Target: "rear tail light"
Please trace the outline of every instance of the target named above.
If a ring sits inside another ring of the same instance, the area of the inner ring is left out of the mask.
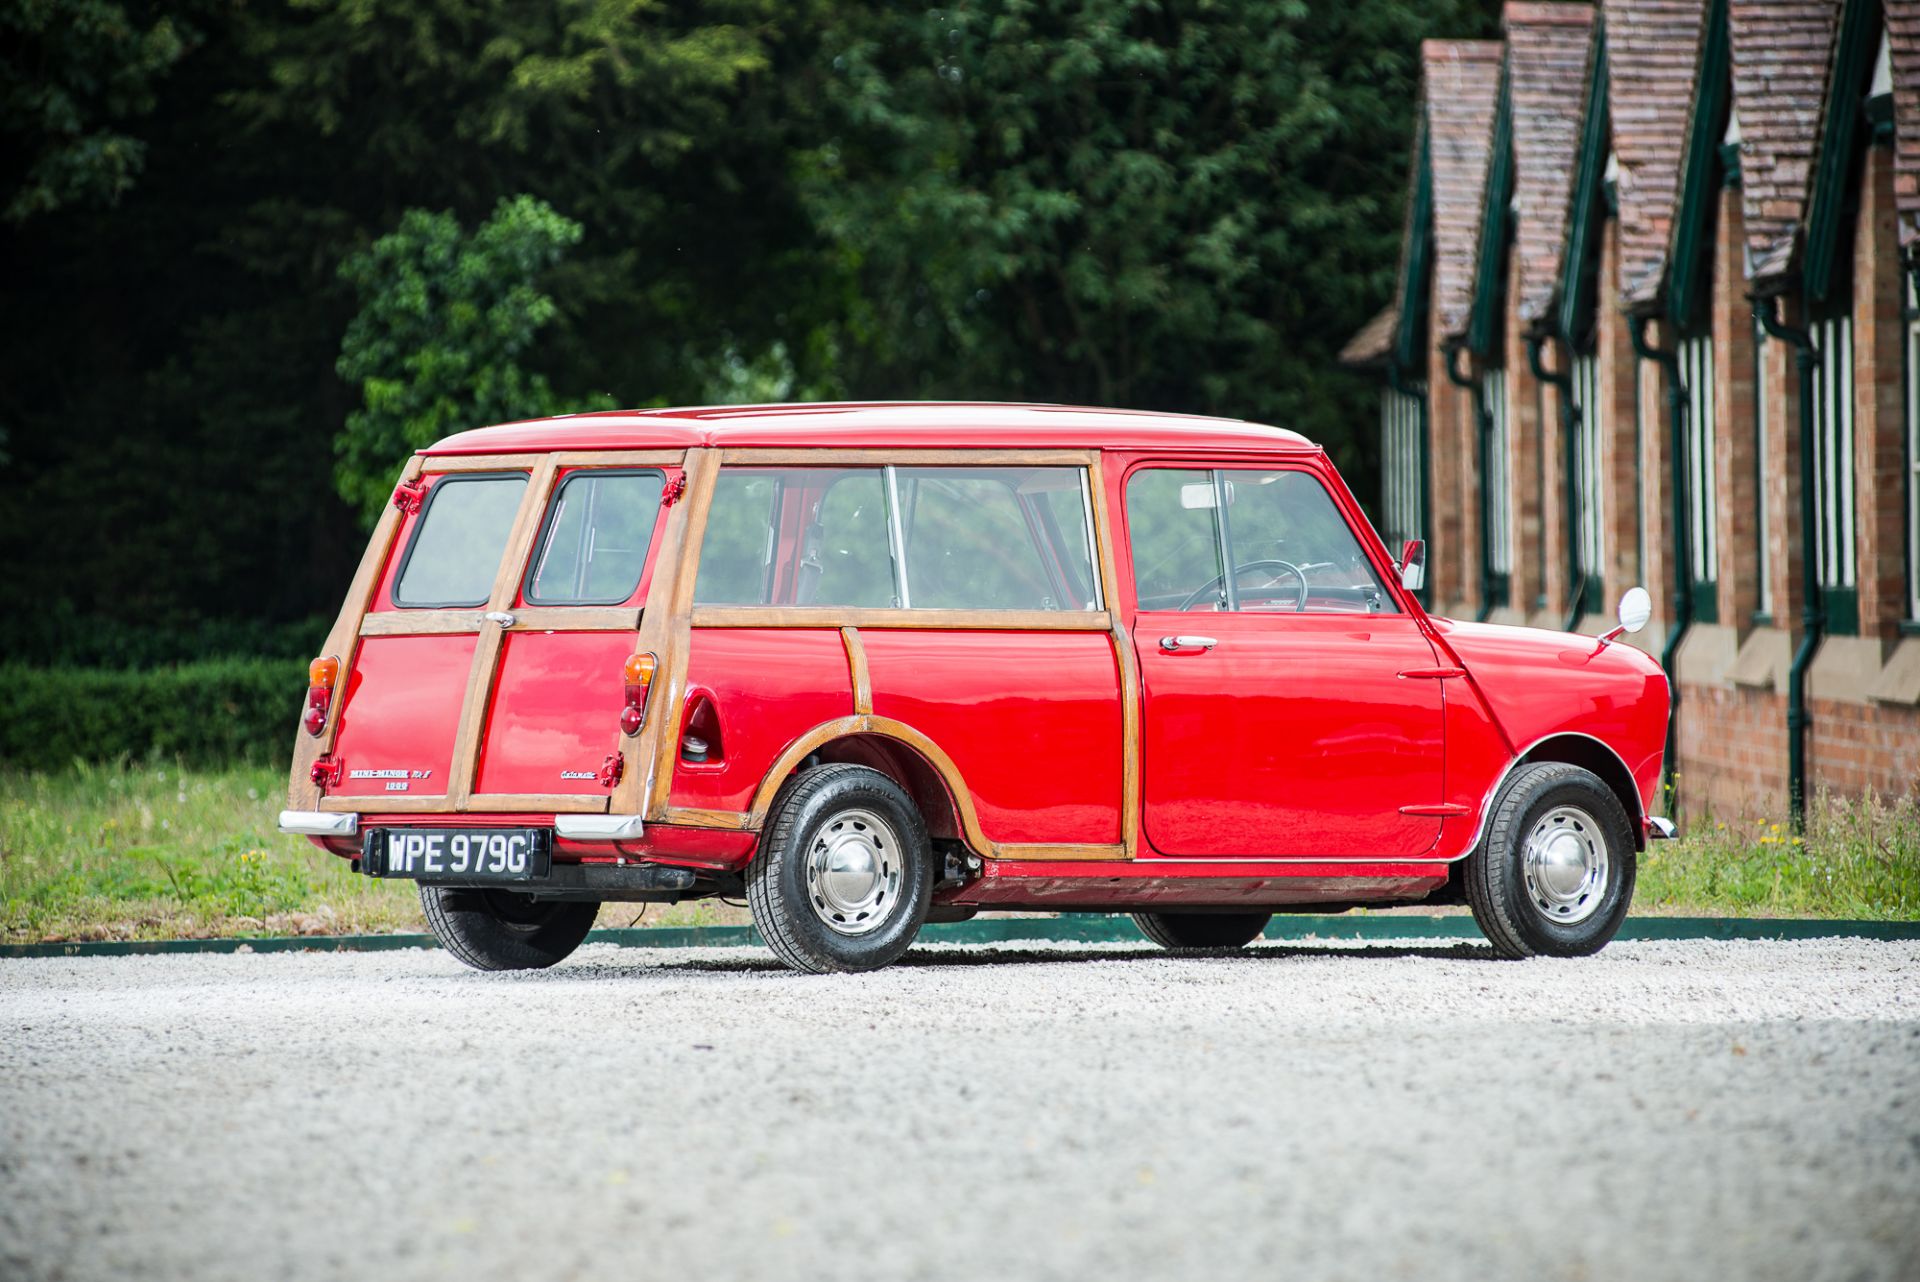
[[[624,735],[636,735],[645,724],[648,696],[657,665],[656,657],[650,653],[636,653],[628,658],[624,666],[625,703],[620,715],[620,726]]]
[[[333,693],[338,679],[339,661],[333,657],[324,657],[313,660],[309,668],[309,684],[306,709],[301,723],[310,735],[317,737],[322,734],[328,719]]]

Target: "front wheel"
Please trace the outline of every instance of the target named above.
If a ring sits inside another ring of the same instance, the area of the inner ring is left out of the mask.
[[[1168,949],[1238,949],[1258,938],[1271,920],[1271,914],[1262,912],[1236,913],[1146,912],[1132,915],[1137,926],[1150,940]]]
[[[547,968],[566,958],[581,944],[597,918],[598,902],[540,901],[527,895],[501,889],[448,887],[423,883],[418,887],[421,903],[431,929],[448,952],[467,965],[481,971]]]
[[[1539,763],[1521,767],[1497,799],[1481,845],[1468,856],[1463,872],[1465,895],[1478,924],[1498,953],[1508,958],[1585,956],[1596,952],[1615,936],[1629,909],[1637,871],[1629,816],[1616,795],[1592,772],[1564,763]]]
[[[896,961],[911,946],[928,914],[933,882],[929,841],[924,822],[906,792],[891,778],[867,767],[836,763],[803,770],[784,786],[745,879],[755,926],[779,959],[793,969],[814,973],[874,970]]]

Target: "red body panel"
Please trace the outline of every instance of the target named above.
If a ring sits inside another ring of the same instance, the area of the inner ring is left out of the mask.
[[[334,754],[347,767],[343,781],[332,793],[343,796],[444,795],[464,691],[476,646],[476,637],[467,634],[444,636],[392,636],[363,638],[349,679]],[[401,771],[402,778],[354,777],[363,771]]]
[[[606,789],[595,777],[605,757],[616,749],[620,735],[617,721],[623,702],[622,665],[633,650],[633,635],[623,632],[551,633],[509,633],[504,645],[478,767],[476,792],[487,794],[542,794],[604,795]]]
[[[1118,674],[1111,637],[1103,633],[944,632],[863,630],[876,715],[901,721],[928,736],[951,757],[970,791],[983,834],[991,841],[1108,844],[1120,841],[1122,734]]]
[[[1402,815],[1401,805],[1440,802],[1443,790],[1442,681],[1401,678],[1400,672],[1433,668],[1433,650],[1412,616],[1156,612],[1139,615],[1133,628],[1144,685],[1144,830],[1156,853],[1187,857],[1416,858],[1428,852],[1440,833],[1438,817]],[[1219,641],[1212,649],[1161,650],[1161,635],[1201,633]]]
[[[670,800],[675,807],[746,811],[778,756],[803,735],[823,723],[851,715],[853,708],[848,659],[839,630],[714,629],[693,629],[688,670],[688,692],[682,715],[682,734],[689,715],[704,697],[717,715],[720,732],[716,758],[700,765],[683,760],[676,764]]]

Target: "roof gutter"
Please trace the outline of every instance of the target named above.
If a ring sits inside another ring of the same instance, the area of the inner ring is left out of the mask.
[[[1824,601],[1816,555],[1816,533],[1814,384],[1817,354],[1809,331],[1779,321],[1777,297],[1754,298],[1753,313],[1770,337],[1793,344],[1799,380],[1799,511],[1802,546],[1802,634],[1789,669],[1788,696],[1789,797],[1792,821],[1796,831],[1804,828],[1806,791],[1806,744],[1809,719],[1806,695],[1806,675],[1823,636],[1825,623]]]
[[[1480,499],[1478,506],[1479,549],[1477,578],[1479,599],[1475,621],[1486,622],[1492,610],[1491,588],[1489,500],[1486,491],[1488,446],[1492,427],[1492,417],[1481,380],[1460,375],[1456,367],[1457,354],[1465,348],[1465,338],[1456,335],[1445,340],[1442,347],[1444,369],[1450,383],[1472,393],[1476,424],[1476,470]]]
[[[1677,714],[1682,698],[1677,673],[1677,652],[1693,620],[1687,485],[1685,427],[1686,390],[1682,382],[1677,353],[1655,348],[1647,338],[1647,328],[1653,317],[1644,313],[1630,316],[1629,334],[1636,357],[1658,363],[1665,373],[1670,426],[1670,488],[1672,499],[1671,532],[1673,593],[1671,598],[1673,618],[1659,659],[1669,684],[1670,710],[1664,762],[1666,791],[1670,806],[1676,800]]]
[[[1544,346],[1551,336],[1543,331],[1528,336],[1527,351],[1530,370],[1538,381],[1556,388],[1562,426],[1566,522],[1569,611],[1561,630],[1569,633],[1577,629],[1585,611],[1585,580],[1581,572],[1579,548],[1579,483],[1576,446],[1581,411],[1573,400],[1571,372],[1551,373],[1544,368],[1542,357]],[[1566,342],[1567,351],[1571,354],[1571,344]]]

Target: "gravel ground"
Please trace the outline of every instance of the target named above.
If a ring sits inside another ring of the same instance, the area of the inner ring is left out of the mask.
[[[596,944],[550,973],[483,977],[432,951],[0,961],[0,1278],[19,1279],[793,1278],[1913,1279],[1920,1276],[1920,943],[1618,943],[1593,960],[1498,963],[1479,945],[1264,946],[1241,958],[1173,957],[1129,945],[922,949],[897,968],[863,977],[789,975],[756,950],[641,951]]]

